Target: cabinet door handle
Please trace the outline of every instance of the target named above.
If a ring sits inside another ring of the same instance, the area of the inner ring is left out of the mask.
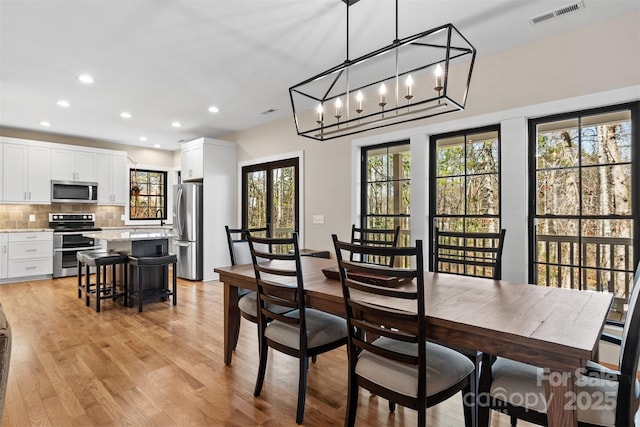
[[[31,200],[31,192],[28,193],[29,197],[29,200]]]
[[[25,239],[35,239],[39,236],[25,236]]]
[[[24,269],[28,270],[33,270],[37,269],[37,266],[29,266]]]
[[[37,249],[29,249],[27,250],[25,251],[27,252],[37,252]]]

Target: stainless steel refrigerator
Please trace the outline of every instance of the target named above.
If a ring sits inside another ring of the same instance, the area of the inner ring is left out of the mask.
[[[176,236],[173,240],[173,250],[178,259],[177,266],[177,276],[189,280],[202,280],[203,276],[203,199],[203,187],[201,183],[182,183],[174,186],[173,232]]]

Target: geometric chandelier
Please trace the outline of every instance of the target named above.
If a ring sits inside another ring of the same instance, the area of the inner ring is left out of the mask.
[[[360,0],[341,0],[346,3],[347,27],[347,53],[345,62],[289,88],[294,118],[298,135],[317,140],[323,141],[455,111],[464,110],[476,54],[476,50],[452,24],[443,25],[402,39],[398,39],[398,0],[396,0],[396,37],[391,44],[355,59],[349,59],[349,7]]]

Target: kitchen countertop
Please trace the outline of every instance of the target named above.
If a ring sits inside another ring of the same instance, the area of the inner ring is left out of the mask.
[[[53,229],[49,228],[35,228],[31,229],[0,229],[0,233],[14,233],[33,232],[53,232]]]
[[[117,241],[125,242],[147,240],[169,239],[177,236],[170,230],[167,230],[159,232],[129,231],[120,232],[116,231],[111,232],[107,231],[99,232],[89,232],[83,233],[83,236],[99,240],[103,240],[113,242],[119,242]]]
[[[172,225],[166,224],[162,226],[158,225],[132,225],[114,226],[104,227],[96,226],[104,230],[129,230],[129,229],[133,230],[155,229],[161,229],[172,230]]]

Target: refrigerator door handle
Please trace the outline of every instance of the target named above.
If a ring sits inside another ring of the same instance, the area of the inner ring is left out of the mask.
[[[177,219],[178,235],[181,236],[183,235],[182,224],[181,211],[183,208],[183,200],[182,202],[183,196],[183,187],[178,187],[176,208],[177,214]]]
[[[173,241],[173,245],[176,246],[184,247],[188,247],[191,245],[188,243],[184,243],[176,241]]]

